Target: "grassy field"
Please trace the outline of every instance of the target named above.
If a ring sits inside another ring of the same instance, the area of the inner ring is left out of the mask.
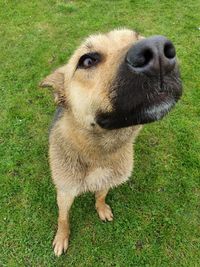
[[[186,266],[196,267],[200,265],[200,118],[200,2],[196,0],[182,1],[168,0],[158,1],[154,0],[82,1],[37,0],[33,1],[0,0],[0,176],[0,266],[12,267],[19,266],[127,266],[172,267]],[[146,36],[161,34],[168,36],[175,43],[180,62],[184,87],[184,96],[171,114],[161,121],[146,126],[138,139],[136,146],[136,163],[135,170],[128,183],[111,191],[107,201],[113,208],[115,219],[112,223],[102,223],[95,212],[93,195],[86,194],[76,199],[71,212],[71,241],[67,254],[58,258],[54,256],[51,244],[56,228],[57,212],[55,191],[51,181],[47,157],[48,145],[48,130],[55,108],[51,94],[48,90],[39,90],[38,85],[42,78],[58,66],[66,62],[72,52],[84,37],[95,32],[106,31],[122,25],[136,30]]]

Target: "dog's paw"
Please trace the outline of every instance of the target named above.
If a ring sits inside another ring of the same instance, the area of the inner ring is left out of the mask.
[[[112,221],[113,219],[113,214],[111,209],[109,205],[105,204],[101,204],[103,205],[100,205],[97,207],[96,208],[99,216],[102,221]]]
[[[56,235],[53,242],[53,246],[55,255],[59,257],[64,251],[65,253],[68,247],[68,237],[67,237],[64,235],[60,235],[56,234]]]

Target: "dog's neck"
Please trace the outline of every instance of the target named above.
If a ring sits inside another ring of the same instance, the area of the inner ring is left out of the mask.
[[[115,153],[120,150],[125,146],[132,144],[138,135],[140,130],[141,130],[142,126],[137,126],[120,129],[114,130],[93,129],[89,130],[83,127],[73,119],[67,114],[64,114],[58,122],[58,127],[60,130],[61,135],[62,135],[66,142],[70,143],[77,151],[81,151],[86,156],[93,159],[97,158],[111,154]]]

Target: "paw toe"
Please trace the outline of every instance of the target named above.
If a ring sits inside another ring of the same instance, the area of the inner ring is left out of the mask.
[[[104,221],[112,221],[113,219],[113,214],[111,209],[109,205],[105,204],[97,208],[97,211],[101,220]]]
[[[59,257],[64,251],[65,253],[68,247],[68,238],[66,237],[56,236],[53,242],[54,252],[55,255]]]

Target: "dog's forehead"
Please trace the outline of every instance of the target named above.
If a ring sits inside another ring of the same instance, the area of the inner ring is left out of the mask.
[[[71,69],[71,66],[75,66],[82,55],[92,52],[98,52],[106,56],[107,55],[113,55],[110,58],[117,53],[117,54],[125,48],[136,42],[143,37],[141,36],[136,32],[132,30],[126,29],[116,29],[104,34],[98,34],[92,35],[85,39],[85,40],[74,53],[68,62]]]
[[[81,48],[83,49],[96,51],[104,51],[113,50],[117,49],[122,48],[137,41],[138,39],[138,35],[135,31],[127,29],[118,29],[109,32],[105,34],[101,34],[93,35],[89,36],[82,45]]]

